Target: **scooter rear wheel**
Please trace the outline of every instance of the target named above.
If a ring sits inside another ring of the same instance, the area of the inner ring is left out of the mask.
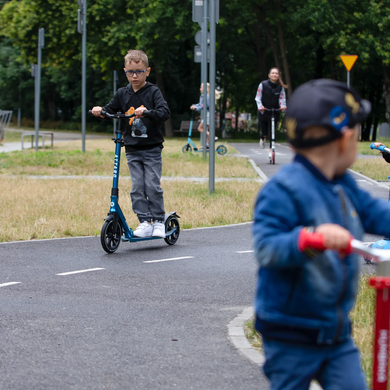
[[[179,237],[180,231],[180,225],[178,219],[175,215],[170,215],[165,222],[165,228],[166,234],[169,234],[172,230],[176,228],[176,231],[172,234],[168,236],[164,239],[167,244],[170,245],[174,245],[177,241]]]
[[[121,241],[121,227],[119,223],[117,223],[116,231],[114,233],[113,224],[113,220],[105,221],[101,230],[101,244],[103,248],[106,252],[110,254],[115,252],[118,248]]]
[[[223,155],[227,153],[227,148],[223,145],[219,145],[216,150],[217,153],[221,155]]]

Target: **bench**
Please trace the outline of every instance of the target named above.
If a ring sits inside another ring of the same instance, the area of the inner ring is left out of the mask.
[[[45,146],[45,138],[46,136],[50,137],[51,141],[51,146],[53,149],[54,137],[54,133],[48,132],[39,132],[38,137],[38,143],[39,141],[39,137],[41,137],[42,141],[42,148],[46,147]],[[34,146],[34,141],[36,133],[34,132],[25,132],[21,134],[21,147],[23,151],[24,145],[24,137],[27,136],[31,136],[31,148],[35,147]]]
[[[181,121],[180,129],[178,130],[174,130],[174,133],[179,133],[183,136],[184,132],[186,134],[188,134],[190,126],[191,121]],[[198,131],[199,122],[197,121],[193,121],[192,132],[193,133],[195,132],[193,131]]]

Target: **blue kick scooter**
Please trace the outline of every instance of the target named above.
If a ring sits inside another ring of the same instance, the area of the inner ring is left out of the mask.
[[[183,146],[182,151],[184,153],[192,152],[193,151],[197,153],[199,152],[203,152],[203,149],[198,149],[195,145],[191,138],[194,118],[195,112],[193,109],[192,112],[189,130],[188,135],[187,144]],[[218,154],[223,155],[227,153],[227,147],[223,145],[219,145],[215,150]]]
[[[384,238],[373,243],[373,244],[369,246],[376,249],[390,249],[390,238]],[[390,149],[383,145],[381,145],[377,147],[376,148],[375,143],[371,143],[370,147],[371,149],[375,149],[380,151],[383,153],[389,153],[390,155]],[[368,256],[363,257],[366,262],[366,263],[371,264],[372,262],[372,258]],[[390,191],[389,193],[389,204],[390,202]],[[390,177],[387,178],[390,179]]]
[[[123,133],[121,129],[121,123],[124,118],[133,118],[135,114],[128,115],[121,113],[112,114],[102,111],[101,115],[114,119],[118,119],[118,128],[115,133],[114,141],[116,145],[115,150],[114,170],[113,177],[113,184],[111,192],[111,198],[110,209],[101,230],[101,244],[104,250],[110,254],[115,252],[118,248],[121,241],[135,242],[142,241],[161,239],[161,237],[144,237],[146,238],[135,237],[133,231],[128,225],[118,202],[119,196],[119,190],[118,186],[119,180],[119,171],[120,165],[121,149],[124,145]],[[178,240],[180,232],[180,225],[178,220],[179,216],[174,212],[165,215],[164,221],[166,234],[164,238],[165,242],[169,245],[174,245]],[[149,111],[144,111],[143,115],[146,117]],[[88,113],[92,114],[91,109]]]

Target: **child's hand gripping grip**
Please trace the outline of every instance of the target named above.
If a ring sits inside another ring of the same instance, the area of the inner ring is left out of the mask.
[[[381,145],[377,147],[376,148],[375,143],[371,143],[370,146],[371,149],[376,149],[382,152],[385,152],[386,146],[382,145]]]
[[[319,251],[323,251],[329,248],[325,247],[324,238],[323,234],[313,232],[309,232],[307,229],[303,228],[300,232],[298,239],[298,250],[302,252],[306,249],[311,248]],[[353,238],[352,236],[347,247],[341,251],[344,254],[351,254],[352,250],[351,242]]]

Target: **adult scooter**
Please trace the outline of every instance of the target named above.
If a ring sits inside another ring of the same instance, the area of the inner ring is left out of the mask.
[[[387,390],[388,378],[389,350],[390,309],[390,302],[389,298],[390,290],[390,250],[385,250],[370,248],[362,242],[352,238],[349,244],[349,247],[342,251],[346,254],[356,253],[365,257],[369,257],[378,264],[377,276],[369,278],[369,285],[376,290],[375,326],[373,356],[372,390]],[[311,233],[304,229],[299,234],[298,245],[298,250],[303,251],[307,248],[312,248],[321,251],[326,250],[323,237],[320,233]]]
[[[197,153],[198,152],[203,152],[203,149],[198,149],[195,145],[191,138],[194,118],[195,112],[193,109],[192,112],[189,130],[188,135],[187,144],[183,146],[182,151],[184,153],[192,152],[193,151]],[[223,155],[227,153],[227,148],[223,145],[219,145],[215,150],[218,154]]]
[[[160,239],[163,237],[144,237],[146,238],[135,237],[133,231],[128,225],[118,202],[119,196],[119,174],[121,153],[121,149],[124,145],[123,133],[121,129],[121,123],[124,118],[132,118],[136,114],[127,115],[119,112],[115,114],[111,114],[102,110],[101,115],[113,119],[118,119],[118,127],[115,133],[115,138],[111,139],[116,143],[115,152],[114,168],[113,177],[113,184],[111,192],[111,198],[110,209],[101,230],[101,244],[104,250],[110,254],[115,252],[118,248],[121,241],[125,241],[134,242]],[[169,245],[174,245],[178,240],[180,232],[180,225],[178,220],[179,216],[174,212],[165,215],[164,221],[166,234],[164,238],[165,242]],[[144,111],[143,115],[147,117],[149,111]],[[88,113],[92,114],[91,109]]]
[[[267,111],[271,111],[272,114],[271,119],[271,154],[269,158],[271,164],[275,164],[275,153],[276,155],[275,148],[275,140],[276,136],[275,121],[274,113],[280,111],[280,109],[276,109],[272,108],[273,109],[266,109]]]
[[[390,238],[385,238],[380,240],[379,240],[370,245],[370,247],[377,249],[390,249]],[[380,151],[383,153],[389,153],[390,155],[390,149],[383,145],[381,145],[377,147],[376,148],[375,143],[371,143],[370,147],[371,149],[375,149]],[[369,256],[365,256],[363,257],[366,262],[366,263],[371,264],[372,260]],[[389,191],[389,204],[390,202],[390,189]],[[387,178],[390,179],[390,176]]]

